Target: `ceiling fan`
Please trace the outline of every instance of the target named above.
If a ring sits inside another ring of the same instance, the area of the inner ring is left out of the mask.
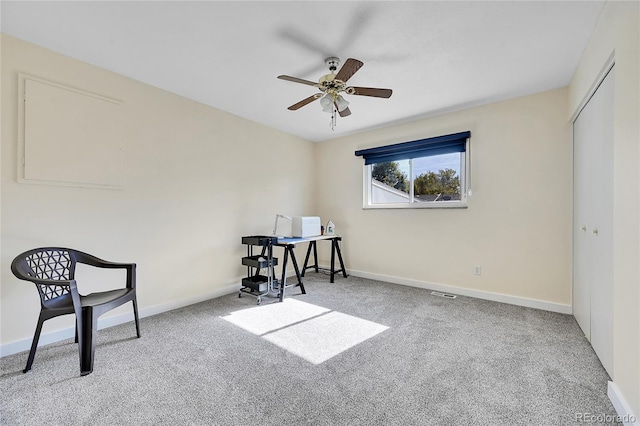
[[[391,89],[348,86],[347,81],[364,65],[363,62],[349,57],[337,73],[335,72],[340,64],[339,58],[335,57],[330,57],[325,60],[325,64],[329,67],[330,73],[321,77],[317,83],[307,80],[280,74],[277,78],[289,81],[313,86],[318,88],[321,91],[287,108],[290,110],[296,110],[318,99],[319,99],[324,112],[332,113],[332,130],[335,124],[335,111],[342,117],[349,116],[351,113],[348,107],[349,102],[344,99],[342,94],[366,96],[384,98],[388,98],[393,94]]]

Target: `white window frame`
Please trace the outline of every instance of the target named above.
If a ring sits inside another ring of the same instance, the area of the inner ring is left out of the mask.
[[[363,165],[363,209],[407,209],[468,208],[467,197],[471,193],[470,184],[469,138],[467,139],[464,152],[460,152],[460,200],[425,202],[414,202],[413,173],[413,161],[409,159],[410,171],[410,186],[409,202],[405,203],[371,203],[372,189],[371,174],[373,164]]]

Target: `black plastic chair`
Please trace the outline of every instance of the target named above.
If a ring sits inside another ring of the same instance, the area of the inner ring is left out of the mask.
[[[26,367],[22,372],[26,373],[31,369],[44,321],[61,315],[76,314],[76,341],[79,345],[80,369],[83,376],[92,373],[96,341],[98,316],[131,300],[133,306],[137,336],[140,337],[139,321],[136,294],[136,263],[117,263],[106,261],[74,249],[54,247],[46,247],[29,250],[17,256],[11,264],[11,270],[16,277],[36,284],[41,300],[41,309]],[[126,269],[126,288],[93,293],[86,295],[81,295],[78,290],[75,278],[75,271],[77,262],[101,268],[117,268]]]

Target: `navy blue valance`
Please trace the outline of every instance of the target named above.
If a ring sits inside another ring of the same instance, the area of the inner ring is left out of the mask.
[[[365,165],[378,163],[395,161],[458,152],[464,152],[466,148],[466,140],[472,135],[470,131],[457,133],[402,143],[378,147],[355,151],[355,156],[362,156],[365,161]]]

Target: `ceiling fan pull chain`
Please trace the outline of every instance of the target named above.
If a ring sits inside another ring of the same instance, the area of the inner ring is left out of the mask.
[[[332,114],[330,126],[332,131],[334,131],[336,124],[336,109],[335,104],[332,108]]]

